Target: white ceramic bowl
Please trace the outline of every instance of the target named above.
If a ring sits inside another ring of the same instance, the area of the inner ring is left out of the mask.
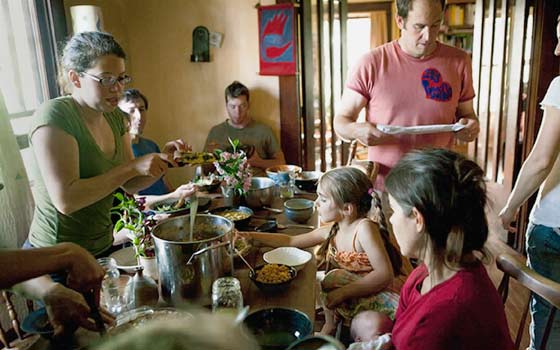
[[[263,254],[263,258],[267,263],[276,264],[282,264],[294,267],[297,270],[301,270],[306,263],[311,259],[312,255],[308,251],[302,250],[298,248],[292,247],[280,247],[272,250]]]

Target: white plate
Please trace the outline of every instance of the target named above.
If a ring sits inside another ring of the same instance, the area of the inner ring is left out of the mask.
[[[312,256],[310,252],[293,247],[280,247],[272,250],[263,254],[263,258],[267,263],[282,264],[286,265],[291,266],[299,270],[310,260]]]
[[[109,257],[114,258],[117,264],[117,268],[124,270],[127,272],[134,272],[135,268],[139,266],[136,256],[135,257],[134,247],[130,246],[130,247],[123,248],[112,253]]]
[[[409,126],[408,127],[387,125],[382,125],[378,124],[376,127],[381,131],[387,134],[395,135],[404,134],[425,134],[447,132],[456,132],[462,130],[465,126],[464,124],[456,123],[454,124],[445,124],[431,125]]]

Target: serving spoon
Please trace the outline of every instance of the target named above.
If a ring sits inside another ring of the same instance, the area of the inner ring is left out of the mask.
[[[262,224],[261,224],[255,228],[255,231],[260,232],[267,232],[273,230],[277,230],[275,229],[281,230],[289,228],[300,229],[314,229],[315,227],[311,225],[297,224],[288,224],[284,225],[280,224],[275,220],[270,220],[266,222]]]
[[[254,269],[236,248],[235,247],[233,248],[235,252],[246,265],[250,270],[253,275],[256,276],[255,270]]]
[[[193,240],[193,231],[195,223],[197,213],[198,205],[198,198],[195,192],[191,197],[190,204],[190,218],[189,237],[189,241],[192,242]]]

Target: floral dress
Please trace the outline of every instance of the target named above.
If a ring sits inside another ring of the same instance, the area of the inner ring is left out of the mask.
[[[335,234],[330,237],[326,254],[327,270],[325,277],[321,283],[323,298],[331,290],[341,287],[358,280],[370,272],[374,270],[366,253],[356,251],[355,243],[358,233],[356,228],[353,239],[352,245],[353,251],[338,251],[335,245],[334,238]],[[394,316],[398,305],[399,294],[395,284],[385,290],[371,295],[347,300],[337,306],[335,310],[344,320],[347,324],[357,314],[362,311],[371,310],[384,313],[394,320]],[[356,226],[360,226],[361,222]]]

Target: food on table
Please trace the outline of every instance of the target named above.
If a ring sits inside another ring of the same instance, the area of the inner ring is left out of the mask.
[[[198,186],[207,186],[212,184],[217,180],[213,174],[209,175],[211,176],[203,177],[196,177],[193,183]]]
[[[186,152],[182,153],[177,151],[174,155],[174,159],[178,164],[183,165],[187,164],[190,165],[196,165],[212,163],[217,160],[213,153],[205,152]]]
[[[240,252],[244,251],[248,246],[249,245],[246,239],[244,238],[237,238],[234,243],[234,248]]]
[[[290,271],[288,267],[284,265],[274,264],[268,264],[263,266],[260,270],[256,271],[256,281],[264,283],[275,284],[286,282],[292,278]]]
[[[223,212],[220,212],[218,215],[230,220],[235,221],[243,220],[248,218],[252,215],[251,214],[246,212],[233,210],[227,210]]]
[[[178,207],[175,205],[179,202],[169,203],[164,203],[160,204],[155,207],[155,211],[160,212],[165,212],[177,210],[181,209],[187,209],[191,206],[189,201],[184,201],[183,205]]]
[[[228,231],[228,227],[225,225],[218,225],[204,222],[200,223],[197,221],[195,224],[193,231],[193,238],[194,239],[190,240],[189,235],[189,226],[187,221],[185,225],[172,228],[166,229],[164,234],[164,238],[177,242],[193,242],[211,239],[213,239],[219,236],[224,236]],[[171,239],[168,237],[174,237]]]
[[[139,308],[138,315],[134,315],[134,309],[131,315],[129,319],[125,319],[121,321],[118,317],[117,322],[117,326],[109,330],[109,334],[114,335],[122,333],[127,331],[131,329],[141,327],[149,323],[154,320],[173,320],[177,319],[179,321],[189,315],[185,313],[177,310],[169,309],[163,309],[149,310],[143,311]]]

